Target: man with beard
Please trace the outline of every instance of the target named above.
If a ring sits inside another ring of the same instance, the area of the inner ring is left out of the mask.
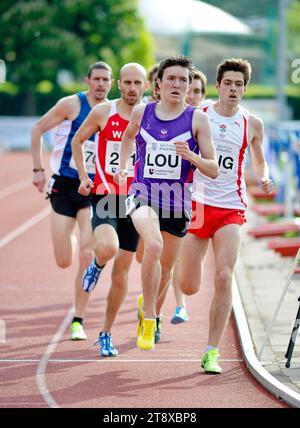
[[[91,112],[74,137],[72,143],[73,153],[79,173],[80,181],[78,192],[83,195],[88,195],[93,191],[93,214],[92,223],[94,238],[95,259],[86,270],[83,277],[82,285],[87,295],[95,288],[102,270],[106,263],[115,256],[112,274],[112,284],[108,296],[105,321],[99,336],[100,356],[111,357],[119,354],[112,342],[111,333],[112,326],[121,305],[127,293],[128,271],[132,262],[134,253],[137,247],[139,237],[130,218],[127,218],[125,211],[125,202],[128,187],[131,183],[133,175],[134,156],[132,152],[128,171],[129,179],[127,185],[120,186],[115,183],[113,177],[118,170],[122,136],[129,122],[130,116],[135,105],[140,104],[146,85],[146,70],[139,63],[127,63],[121,69],[118,84],[121,94],[121,98],[96,106]],[[96,152],[96,174],[94,182],[89,178],[83,156],[83,143],[89,134],[100,131],[98,146]]]
[[[96,104],[106,102],[108,93],[113,83],[111,67],[104,62],[100,61],[90,66],[85,82],[88,86],[88,92],[81,92],[62,98],[34,125],[31,135],[31,141],[33,161],[33,184],[40,193],[44,191],[46,180],[44,165],[42,157],[42,134],[56,127],[54,147],[50,162],[53,175],[49,180],[47,193],[52,206],[51,217],[51,230],[54,253],[57,265],[62,268],[67,268],[73,263],[77,244],[75,233],[76,223],[79,228],[79,265],[75,281],[75,313],[71,325],[71,340],[83,340],[87,338],[83,328],[83,319],[89,296],[81,288],[81,279],[84,271],[92,259],[92,232],[90,218],[90,210],[91,200],[90,196],[83,196],[78,194],[77,190],[80,183],[71,148],[71,140],[78,129],[91,110]],[[84,149],[88,174],[93,179],[95,170],[94,157],[95,135],[92,133],[85,136]]]

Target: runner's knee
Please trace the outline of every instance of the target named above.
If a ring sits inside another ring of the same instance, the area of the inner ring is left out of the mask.
[[[117,254],[118,250],[118,246],[113,243],[104,243],[106,244],[98,245],[95,250],[95,254],[97,258],[98,261],[102,260],[103,263],[105,263],[111,259]]]
[[[232,277],[232,272],[224,269],[217,272],[215,278],[215,286],[216,290],[222,292],[226,292],[231,291]]]
[[[65,238],[64,240],[60,240],[54,239],[53,242],[53,246],[55,259],[57,266],[63,269],[65,269],[71,266],[74,260],[75,250],[76,252],[76,245],[77,241],[75,235],[69,235],[71,236]]]
[[[55,258],[57,266],[63,269],[70,267],[73,261],[73,260],[72,256],[68,256],[67,254],[59,254],[61,255],[55,254]]]
[[[188,295],[192,295],[197,293],[199,289],[200,285],[198,282],[194,281],[193,280],[192,278],[188,278],[184,280],[179,280],[179,288],[183,294]]]
[[[158,259],[162,253],[163,245],[162,241],[161,241],[157,239],[154,239],[146,245],[146,243],[143,245],[145,245],[144,250],[145,256],[149,257],[151,259]]]

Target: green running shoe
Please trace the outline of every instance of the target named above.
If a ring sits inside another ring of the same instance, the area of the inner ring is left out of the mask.
[[[72,322],[71,327],[71,340],[86,340],[87,338],[87,336],[85,332],[84,331],[83,327],[80,323],[76,321],[77,322]]]
[[[204,355],[201,362],[201,367],[204,368],[204,371],[209,374],[220,374],[222,371],[221,367],[218,364],[219,353],[217,349],[212,349],[208,351],[204,354]]]

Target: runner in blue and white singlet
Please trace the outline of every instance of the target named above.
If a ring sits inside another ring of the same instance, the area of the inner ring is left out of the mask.
[[[80,182],[71,149],[71,140],[78,129],[85,120],[92,107],[107,100],[107,96],[113,82],[111,66],[100,61],[90,66],[85,81],[88,87],[87,93],[81,92],[62,98],[47,112],[37,122],[32,129],[31,136],[31,142],[33,162],[33,184],[42,194],[46,183],[46,177],[42,154],[42,134],[55,128],[55,143],[51,157],[50,164],[53,174],[49,180],[47,192],[51,205],[51,236],[56,262],[59,267],[65,268],[71,265],[75,256],[77,239],[75,235],[75,225],[79,227],[79,264],[75,282],[75,315],[71,324],[71,340],[78,340],[87,339],[83,327],[83,318],[88,299],[88,295],[81,288],[81,279],[84,271],[92,258],[92,234],[90,218],[90,212],[91,198],[77,193]],[[90,176],[93,177],[95,172],[94,163],[94,143],[95,135],[91,135],[85,145],[85,158]]]
[[[50,164],[53,173],[61,176],[78,179],[78,173],[72,154],[71,142],[73,137],[91,110],[91,107],[84,92],[80,92],[75,95],[79,98],[80,104],[80,110],[78,116],[73,120],[65,120],[59,124],[55,132],[54,139],[54,147],[51,155]],[[84,148],[85,156],[85,160],[90,177],[93,178],[95,173],[95,133],[85,142]]]

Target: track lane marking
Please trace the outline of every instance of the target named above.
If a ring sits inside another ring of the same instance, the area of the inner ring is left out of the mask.
[[[63,363],[94,362],[104,363],[117,362],[195,362],[200,363],[200,358],[192,359],[121,359],[111,357],[111,358],[106,357],[100,358],[96,359],[52,359],[48,358],[46,363]],[[41,359],[0,359],[0,363],[32,363],[41,362]],[[244,359],[219,359],[220,362],[244,362]],[[53,353],[54,349],[52,349],[51,354]]]
[[[61,339],[66,329],[71,322],[74,312],[74,304],[69,310],[67,314],[58,329],[56,333],[53,337],[41,359],[37,367],[36,374],[36,381],[41,395],[50,408],[58,408],[60,407],[51,394],[47,387],[45,376],[47,365],[49,360],[51,356],[55,350],[57,345]]]
[[[0,200],[15,193],[28,187],[32,184],[32,179],[25,179],[20,181],[19,181],[5,188],[0,190]]]
[[[48,206],[45,208],[37,214],[30,218],[22,224],[16,228],[0,239],[0,249],[2,248],[21,235],[27,231],[38,223],[49,215],[52,209]]]

